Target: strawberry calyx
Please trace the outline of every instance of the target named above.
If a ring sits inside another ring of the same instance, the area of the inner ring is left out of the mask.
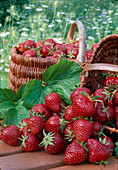
[[[67,129],[68,133],[68,134],[65,135],[66,138],[64,139],[67,139],[70,143],[75,137],[75,135],[73,129],[71,127],[71,130]]]
[[[78,137],[77,143],[79,144],[86,149],[87,153],[88,152],[87,143],[86,144],[83,140],[81,143],[79,138]]]
[[[75,121],[79,119],[84,119],[90,121],[92,123],[93,123],[92,119],[94,118],[90,117],[90,118],[87,117],[80,116],[78,117],[73,118],[73,121]]]
[[[99,162],[95,162],[95,164],[100,165],[104,165],[102,164],[108,165],[108,162],[106,161],[101,160],[103,161]]]
[[[44,137],[41,143],[40,144],[41,148],[43,146],[45,146],[45,150],[47,151],[47,146],[50,145],[54,145],[53,140],[54,139],[56,139],[56,137],[54,137],[54,135],[55,133],[50,132],[47,134],[46,134],[44,129],[43,128],[43,133]]]
[[[19,128],[21,132],[23,128],[23,127],[27,126],[27,124],[24,120],[22,123],[21,121]]]
[[[106,145],[109,145],[110,142],[107,142],[106,144],[106,135],[103,136],[105,136],[103,140],[102,139],[100,136],[99,140],[100,142]]]
[[[58,123],[62,126],[59,127],[62,129],[62,133],[66,125],[67,124],[71,122],[65,120],[64,118],[60,118],[59,120],[60,122]]]
[[[25,132],[25,135],[21,135],[22,138],[18,138],[22,141],[20,148],[22,148],[22,146],[26,147],[25,142],[27,139],[28,137]]]

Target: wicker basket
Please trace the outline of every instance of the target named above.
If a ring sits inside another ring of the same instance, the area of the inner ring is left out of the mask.
[[[112,34],[114,35],[110,35],[104,38],[99,42],[92,55],[92,57],[90,63],[86,63],[81,73],[81,81],[80,86],[83,87],[88,87],[93,93],[96,89],[100,88],[103,88],[103,83],[105,79],[103,77],[101,73],[100,75],[101,70],[106,70],[113,71],[118,73],[118,34]],[[114,141],[118,140],[118,129],[107,126],[104,126],[104,130],[106,134],[111,136]]]
[[[13,47],[11,50],[11,54],[10,69],[9,75],[10,83],[10,88],[16,93],[19,88],[21,85],[26,83],[31,80],[36,79],[42,80],[42,76],[45,70],[50,66],[55,64],[60,60],[56,58],[44,58],[30,57],[26,57],[22,55],[18,54],[18,49],[17,47]],[[67,39],[69,39],[73,37],[76,27],[78,27],[79,37],[79,54],[77,59],[81,62],[83,63],[84,62],[85,50],[85,42],[86,44],[85,37],[85,32],[83,24],[79,21],[74,21],[70,27],[67,37]]]

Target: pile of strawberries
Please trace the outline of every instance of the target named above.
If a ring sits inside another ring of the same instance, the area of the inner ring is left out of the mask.
[[[103,89],[98,89],[92,94],[89,88],[82,87],[78,87],[71,93],[70,98],[72,104],[68,106],[62,101],[61,97],[58,93],[54,92],[49,93],[45,98],[45,104],[40,103],[32,107],[30,111],[30,118],[25,118],[20,122],[19,127],[14,125],[10,125],[4,128],[1,133],[1,139],[8,144],[14,146],[19,145],[25,151],[37,151],[43,149],[47,152],[51,154],[56,154],[60,152],[65,151],[64,156],[64,162],[69,165],[79,164],[87,160],[91,163],[105,163],[108,158],[113,154],[114,150],[114,143],[112,139],[103,133],[104,125],[106,123],[114,123],[117,129],[118,127],[118,78],[115,73],[113,73],[105,80]]]
[[[18,53],[24,55],[22,56],[31,57],[35,57],[52,58],[62,58],[71,59],[71,60],[76,62],[76,59],[78,55],[79,51],[79,41],[77,41],[73,38],[69,39],[68,39],[64,42],[60,44],[61,43],[57,43],[52,39],[46,39],[45,41],[41,41],[41,40],[36,43],[34,41],[29,39],[24,42],[19,44],[18,47]],[[86,52],[87,60],[89,61],[94,49],[95,48],[97,44],[94,44],[90,50]]]

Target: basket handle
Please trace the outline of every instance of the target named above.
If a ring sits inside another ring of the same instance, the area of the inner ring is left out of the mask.
[[[105,70],[109,71],[118,72],[118,65],[113,64],[101,63],[96,63],[92,64],[86,64],[82,71],[82,74],[87,71],[98,70]]]
[[[74,21],[71,25],[67,36],[67,39],[73,38],[74,33],[76,29],[76,27],[78,27],[79,35],[79,53],[77,57],[77,60],[81,63],[83,64],[85,62],[85,58],[86,54],[85,55],[86,49],[86,40],[84,25],[83,26],[82,22],[78,21]]]

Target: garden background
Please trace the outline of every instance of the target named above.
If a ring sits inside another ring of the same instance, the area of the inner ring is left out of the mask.
[[[53,38],[55,41],[60,43],[66,40],[67,34],[70,26],[72,22],[76,20],[80,20],[84,25],[86,33],[86,38],[87,48],[90,49],[92,44],[97,43],[103,38],[108,35],[113,34],[118,34],[118,1],[116,0],[74,0],[71,1],[67,0],[32,0],[2,0],[0,3],[0,40],[1,44],[0,51],[0,87],[5,88],[9,88],[9,80],[8,75],[9,71],[9,67],[11,48],[28,39],[32,39],[36,42],[40,40],[44,40],[47,38]],[[77,29],[73,37],[78,41],[78,31]]]

